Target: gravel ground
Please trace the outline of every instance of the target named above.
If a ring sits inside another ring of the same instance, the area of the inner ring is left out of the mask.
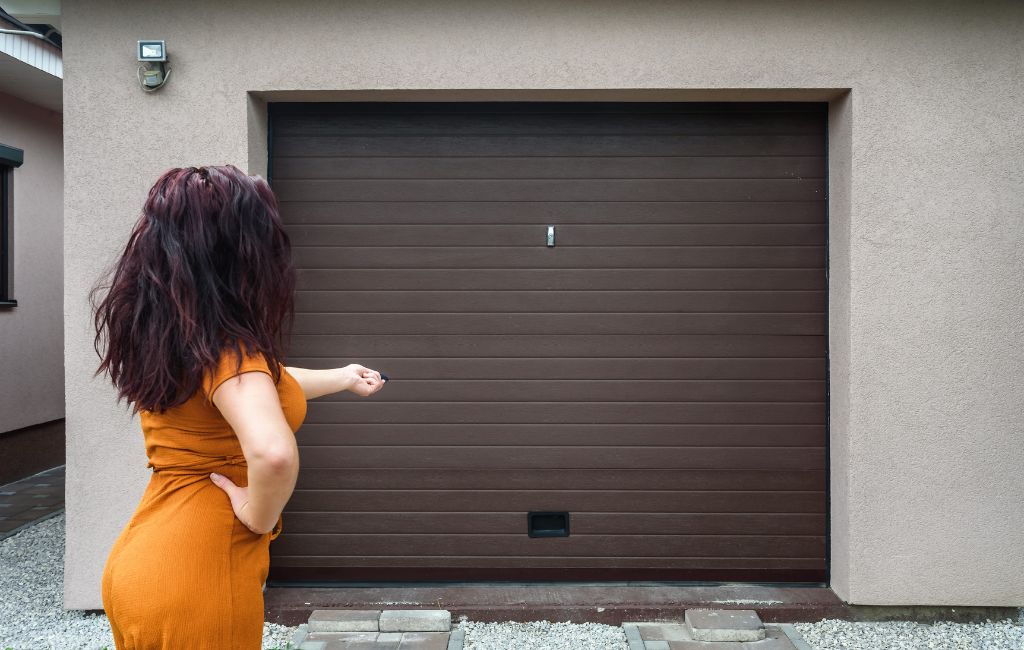
[[[61,512],[0,541],[0,650],[115,650],[107,616],[62,608],[65,514]],[[990,621],[984,624],[954,623],[919,624],[911,622],[857,623],[828,619],[813,624],[799,623],[793,625],[814,650],[1024,650],[1024,609],[1020,609],[1017,620]],[[628,650],[621,627],[593,623],[531,622],[486,623],[469,621],[462,616],[456,625],[466,630],[465,650]],[[263,650],[285,650],[296,628],[264,623]]]
[[[63,609],[63,580],[65,515],[63,511],[0,541],[0,650],[89,650],[114,649],[113,637],[106,615]],[[296,628],[264,623],[263,650],[285,648]]]
[[[622,627],[595,623],[578,623],[539,621],[525,623],[515,622],[491,623],[469,621],[464,619],[455,624],[466,630],[464,650],[629,650]]]
[[[930,624],[903,621],[895,622],[855,622],[827,619],[814,623],[795,623],[794,627],[814,650],[1024,650],[1024,609],[1016,622],[1008,619],[1000,622],[974,623],[960,623],[942,622]]]

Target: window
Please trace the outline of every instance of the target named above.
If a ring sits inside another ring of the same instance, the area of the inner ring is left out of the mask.
[[[23,163],[23,150],[0,144],[0,308],[7,307],[13,307],[17,304],[13,297],[12,277],[13,261],[13,178],[14,169]]]

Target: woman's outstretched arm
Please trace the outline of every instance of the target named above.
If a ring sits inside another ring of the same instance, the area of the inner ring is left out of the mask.
[[[384,383],[379,372],[358,364],[350,364],[344,367],[325,369],[312,369],[293,367],[284,367],[300,384],[307,400],[326,395],[348,390],[360,396],[369,396],[381,389]]]

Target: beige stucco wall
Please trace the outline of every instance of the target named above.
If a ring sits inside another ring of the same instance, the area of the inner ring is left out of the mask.
[[[114,2],[64,3],[66,157],[65,310],[68,447],[65,607],[100,608],[99,579],[106,554],[143,492],[148,473],[138,422],[128,418],[105,378],[90,379],[97,364],[84,293],[101,269],[119,253],[151,182],[169,166],[233,162],[256,174],[265,172],[264,99],[563,99],[567,100],[830,99],[830,156],[831,554],[832,586],[842,599],[860,604],[1024,605],[1022,449],[1024,371],[1022,285],[1024,123],[1022,119],[1024,4],[975,3],[737,2],[366,2]],[[147,95],[136,86],[134,48],[138,38],[166,38],[173,71],[168,87]]]
[[[23,101],[12,95],[0,93],[0,144],[24,149],[24,163],[13,171],[13,247],[12,298],[19,303],[14,307],[0,307],[0,359],[4,364],[0,375],[0,432],[10,431],[64,417],[63,382],[63,309],[62,186],[63,170],[61,113]]]

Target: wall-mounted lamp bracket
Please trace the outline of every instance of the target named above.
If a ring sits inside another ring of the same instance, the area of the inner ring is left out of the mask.
[[[139,40],[137,47],[138,60],[143,63],[138,67],[138,77],[143,90],[151,92],[160,88],[166,83],[170,73],[170,68],[166,66],[167,57],[165,44],[164,40]]]

